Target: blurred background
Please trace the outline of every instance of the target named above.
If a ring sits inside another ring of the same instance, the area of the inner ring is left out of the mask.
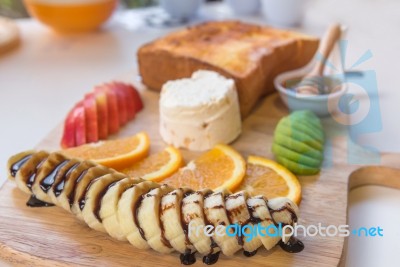
[[[22,0],[0,0],[0,16],[4,16],[12,18],[22,18],[27,17],[29,16],[23,4]]]
[[[3,16],[13,18],[22,18],[29,17],[29,15],[25,8],[22,0],[0,0],[0,16]],[[158,5],[158,0],[120,0],[119,8],[124,9],[129,9],[143,7]],[[221,1],[223,0],[205,0],[208,2],[212,2]]]

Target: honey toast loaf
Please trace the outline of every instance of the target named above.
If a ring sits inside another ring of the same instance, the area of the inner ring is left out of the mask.
[[[139,70],[143,83],[151,89],[159,91],[165,82],[191,76],[193,72],[200,69],[213,70],[228,78],[235,80],[238,93],[242,117],[248,115],[260,97],[274,91],[273,80],[279,73],[301,67],[310,61],[318,48],[319,39],[299,33],[235,21],[217,21],[204,23],[175,32],[142,46],[138,51]]]

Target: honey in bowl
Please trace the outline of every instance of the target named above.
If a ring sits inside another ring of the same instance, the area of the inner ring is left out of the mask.
[[[60,32],[82,32],[94,30],[106,21],[112,14],[117,4],[117,0],[24,0],[26,6],[30,14],[43,23]]]

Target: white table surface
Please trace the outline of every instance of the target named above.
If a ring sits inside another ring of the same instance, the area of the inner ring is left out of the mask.
[[[31,148],[62,120],[71,106],[96,84],[112,79],[135,68],[136,62],[136,50],[140,45],[165,33],[168,29],[148,28],[142,24],[143,11],[130,11],[115,16],[101,31],[85,35],[60,36],[32,20],[18,20],[22,35],[22,45],[17,49],[0,57],[0,124],[1,128],[0,149],[0,161],[3,166],[11,154]],[[373,58],[362,65],[362,69],[374,69],[377,74],[383,128],[381,132],[364,136],[362,142],[377,148],[381,151],[400,152],[398,116],[393,114],[400,114],[400,91],[397,84],[400,40],[399,34],[400,18],[399,14],[400,2],[395,0],[355,0],[349,1],[339,0],[310,0],[302,31],[314,34],[321,35],[328,24],[334,21],[338,21],[349,26],[349,48],[347,58],[352,63],[369,48],[373,53]],[[351,237],[349,242],[347,266],[394,266],[398,266],[398,256],[400,232],[398,225],[400,225],[400,192],[393,189],[371,186],[356,189],[350,193],[349,224],[354,227],[361,226],[381,226],[386,234],[381,238],[369,238]],[[218,4],[204,8],[200,13],[205,17],[229,18],[233,16],[222,6]],[[3,168],[0,173],[0,185],[5,179],[5,172]],[[267,24],[260,17],[245,18]]]

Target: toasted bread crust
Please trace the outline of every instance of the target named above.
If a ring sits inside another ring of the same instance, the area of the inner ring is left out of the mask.
[[[200,69],[212,70],[235,80],[238,92],[242,117],[246,117],[262,95],[273,92],[273,80],[276,75],[282,72],[301,67],[311,60],[318,47],[318,39],[297,33],[233,21],[224,21],[220,22],[209,22],[175,32],[141,47],[138,52],[139,70],[144,84],[151,89],[159,91],[165,82],[186,77],[190,77],[193,72]]]

